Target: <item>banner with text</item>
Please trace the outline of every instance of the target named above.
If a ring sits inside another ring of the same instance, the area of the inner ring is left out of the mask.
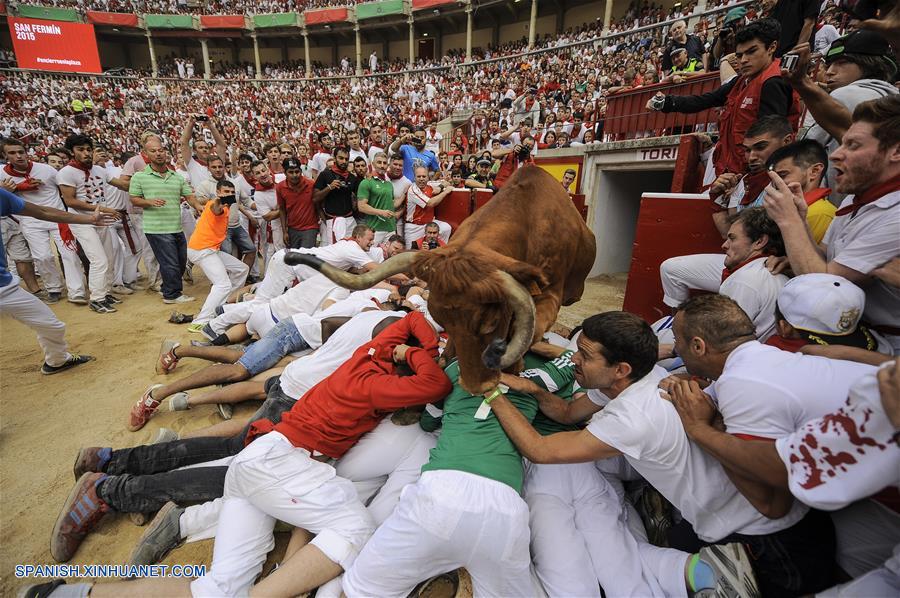
[[[96,38],[93,25],[88,24],[8,17],[9,27],[17,62],[19,68],[57,71],[101,73],[101,68]]]

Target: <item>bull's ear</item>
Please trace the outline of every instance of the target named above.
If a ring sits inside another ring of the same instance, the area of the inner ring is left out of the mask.
[[[539,295],[543,289],[550,285],[545,273],[544,263],[540,267],[520,261],[500,253],[477,242],[473,242],[467,249],[476,251],[499,269],[509,274],[529,290],[532,295]]]

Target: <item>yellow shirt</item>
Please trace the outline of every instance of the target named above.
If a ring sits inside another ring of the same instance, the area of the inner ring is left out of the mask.
[[[825,233],[835,216],[836,208],[828,199],[822,198],[809,205],[807,215],[807,222],[816,243],[820,243]]]

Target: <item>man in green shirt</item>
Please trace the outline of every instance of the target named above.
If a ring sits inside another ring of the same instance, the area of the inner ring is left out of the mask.
[[[398,203],[394,198],[393,186],[386,174],[388,163],[387,155],[383,152],[378,152],[373,158],[372,163],[376,176],[364,179],[359,185],[357,192],[357,205],[359,212],[366,215],[365,223],[375,231],[374,245],[378,245],[396,231],[396,221],[395,212],[402,204],[402,198]]]
[[[490,403],[501,393],[500,389],[486,395],[472,395],[458,384],[459,370],[457,363],[452,363],[445,371],[455,387],[443,402],[442,431],[418,482],[405,488],[400,501],[392,514],[375,532],[344,577],[343,588],[346,596],[405,596],[422,580],[464,566],[472,577],[475,596],[538,596],[530,571],[528,508],[521,496],[524,475],[521,455],[506,435],[492,411]],[[535,381],[541,383],[547,380],[551,388],[570,384],[574,379],[574,367],[559,367],[565,360],[541,361]],[[506,396],[528,421],[537,415],[537,403],[530,395],[509,391]],[[423,429],[433,428],[434,419],[423,414]]]
[[[149,139],[144,151],[149,158],[149,164],[143,171],[135,173],[130,180],[129,194],[133,205],[144,209],[143,230],[155,257],[159,264],[162,281],[163,302],[169,304],[186,303],[195,299],[182,293],[182,277],[187,261],[187,243],[182,229],[180,201],[182,197],[200,213],[203,208],[194,197],[192,190],[183,177],[169,168],[167,152],[159,139]]]

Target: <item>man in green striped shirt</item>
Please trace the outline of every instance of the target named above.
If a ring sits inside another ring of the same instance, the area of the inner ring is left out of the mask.
[[[375,171],[375,176],[363,180],[357,189],[358,211],[366,216],[365,223],[375,231],[374,245],[378,245],[395,232],[396,228],[395,210],[403,204],[404,195],[395,202],[392,182],[386,179],[386,172],[388,164],[387,154],[380,152],[373,157],[372,163]]]
[[[196,200],[190,187],[182,176],[169,169],[167,152],[159,139],[150,139],[145,147],[145,152],[149,158],[149,165],[142,171],[131,176],[129,192],[133,206],[144,208],[143,231],[159,264],[162,281],[163,303],[187,303],[195,299],[182,293],[182,277],[187,261],[187,243],[182,229],[180,201],[182,197],[199,212],[203,208]]]

